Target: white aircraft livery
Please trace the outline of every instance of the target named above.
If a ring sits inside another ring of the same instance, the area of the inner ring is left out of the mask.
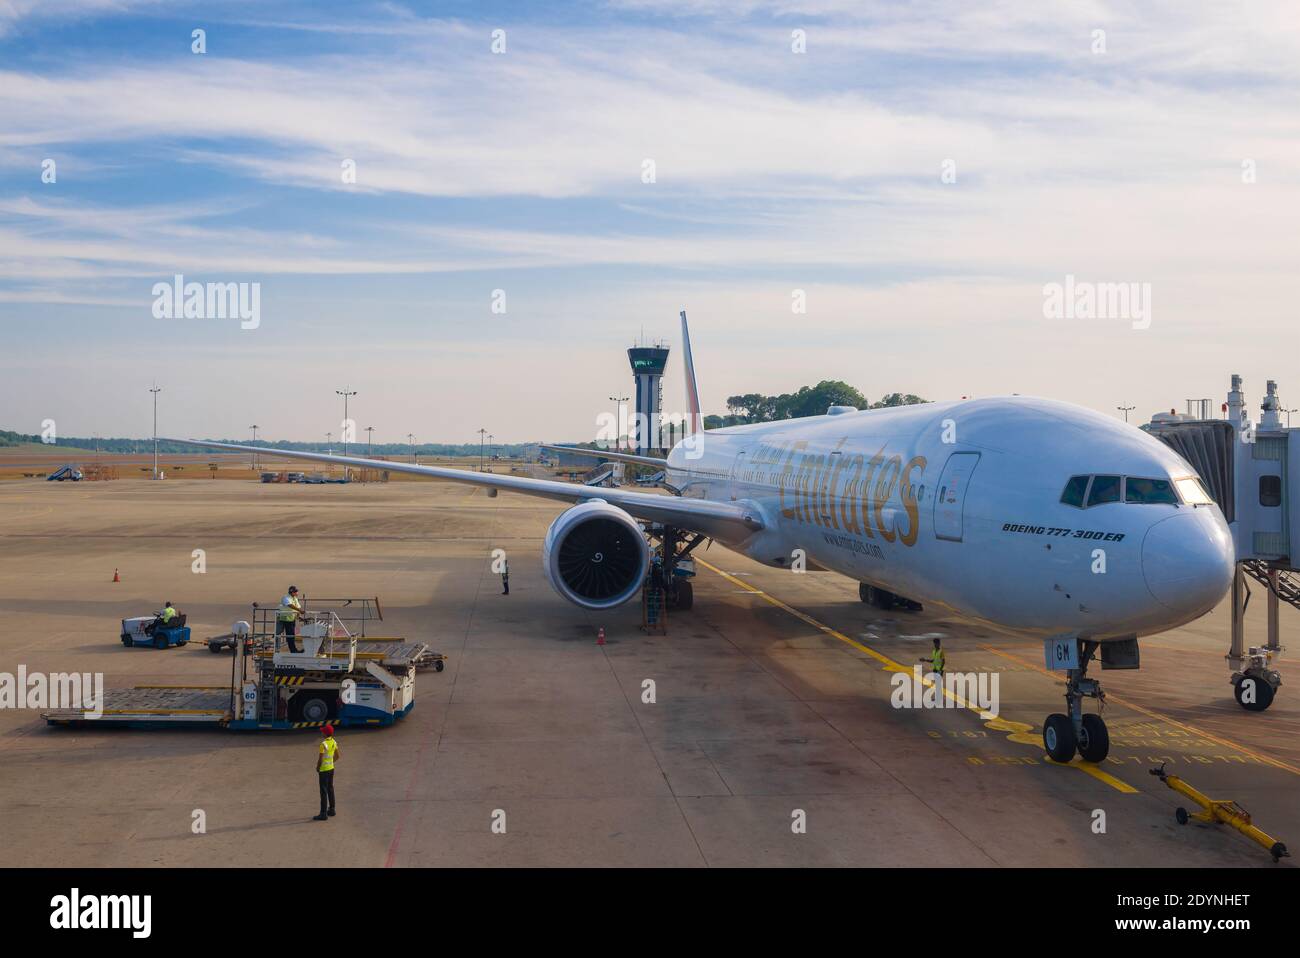
[[[1235,554],[1227,523],[1191,466],[1164,443],[1131,425],[1068,403],[1014,396],[863,410],[833,406],[825,415],[703,431],[685,312],[681,313],[690,430],[665,459],[587,449],[594,456],[663,468],[668,495],[310,452],[274,450],[276,456],[409,473],[576,503],[558,516],[544,537],[543,571],[560,596],[588,609],[608,609],[637,597],[651,575],[662,580],[670,608],[688,609],[694,600],[685,562],[698,544],[711,538],[767,566],[832,570],[859,581],[861,599],[884,609],[932,604],[998,629],[1046,641],[1066,671],[1066,712],[1047,716],[1043,745],[1055,761],[1102,761],[1110,741],[1101,716],[1081,711],[1083,698],[1103,699],[1100,682],[1086,673],[1098,656],[1103,668],[1138,668],[1138,638],[1173,628],[1204,615],[1222,599],[1231,584]],[[252,452],[255,447],[206,441],[176,440],[210,448]]]

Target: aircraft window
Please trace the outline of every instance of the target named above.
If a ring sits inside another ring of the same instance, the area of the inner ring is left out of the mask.
[[[1210,505],[1213,501],[1206,491],[1199,478],[1193,477],[1175,479],[1175,485],[1184,502],[1189,505]]]
[[[1066,486],[1061,496],[1060,503],[1082,508],[1084,504],[1088,483],[1090,476],[1085,475],[1071,477]]]
[[[1175,494],[1172,484],[1168,480],[1127,477],[1125,481],[1125,501],[1131,503],[1143,503],[1178,504],[1178,499]]]
[[[1259,500],[1261,506],[1274,507],[1281,506],[1282,496],[1281,476],[1266,475],[1259,478]]]
[[[1094,477],[1087,502],[1088,507],[1113,502],[1118,502],[1120,498],[1121,480],[1119,476],[1112,475],[1108,476],[1099,475]]]

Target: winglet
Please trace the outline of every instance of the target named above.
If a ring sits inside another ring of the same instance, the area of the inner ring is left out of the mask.
[[[680,315],[681,319],[684,363],[688,412],[687,435],[694,435],[704,431],[702,414],[691,348],[686,310],[681,310]]]

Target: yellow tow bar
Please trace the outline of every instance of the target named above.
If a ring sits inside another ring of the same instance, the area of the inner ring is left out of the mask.
[[[1201,812],[1191,815],[1182,807],[1176,808],[1175,817],[1179,824],[1185,824],[1191,819],[1211,824],[1227,824],[1268,850],[1275,863],[1283,857],[1290,857],[1285,845],[1253,825],[1249,812],[1230,800],[1212,800],[1179,777],[1165,772],[1165,763],[1159,767],[1150,769],[1149,773],[1157,777],[1172,790],[1189,798],[1202,808]]]

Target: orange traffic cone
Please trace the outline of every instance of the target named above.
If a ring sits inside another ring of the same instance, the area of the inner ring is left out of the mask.
[[[121,581],[117,568],[115,568],[114,575],[112,581],[116,583]]]
[[[598,635],[596,644],[599,646],[603,646],[606,644],[605,639],[605,631],[603,627],[600,627],[598,631]]]

